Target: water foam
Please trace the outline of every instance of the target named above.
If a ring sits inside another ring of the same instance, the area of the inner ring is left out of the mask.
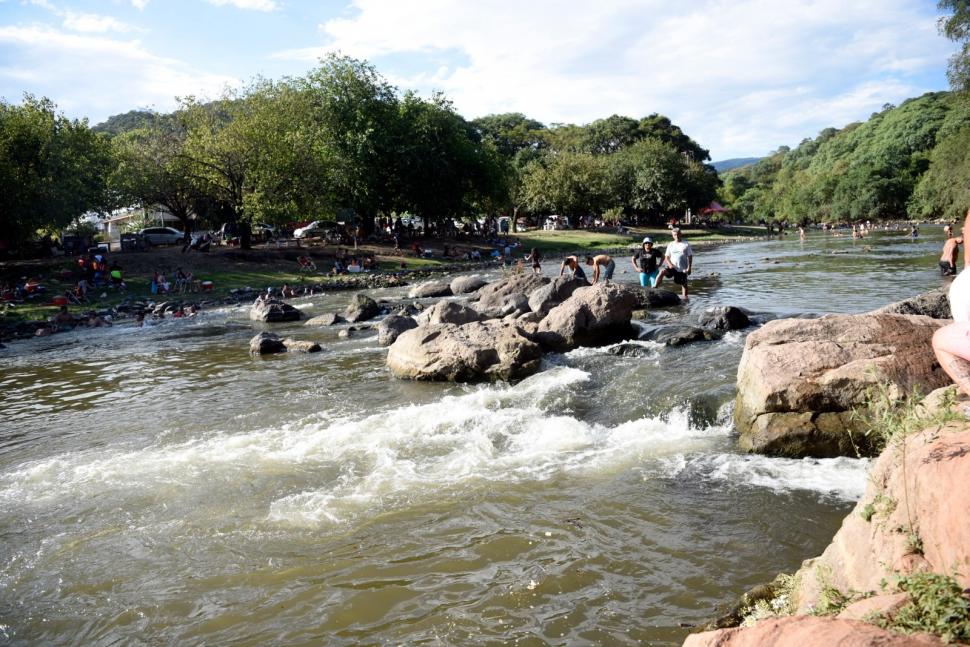
[[[488,483],[543,480],[564,472],[580,475],[610,474],[652,457],[709,447],[711,437],[727,435],[724,427],[692,429],[685,411],[674,411],[663,417],[647,417],[613,426],[590,424],[568,414],[571,391],[591,378],[588,372],[560,365],[512,386],[497,385],[481,386],[425,404],[414,404],[363,417],[335,417],[322,413],[273,428],[243,433],[219,433],[177,444],[158,443],[143,450],[68,454],[20,467],[0,477],[0,500],[27,501],[29,505],[112,492],[125,496],[181,497],[215,483],[242,484],[280,478],[290,484],[289,491],[272,494],[264,509],[268,522],[312,526],[346,523],[362,516],[433,500]]]
[[[664,345],[653,341],[635,340],[629,340],[609,345],[597,347],[580,347],[565,353],[564,357],[572,360],[604,355],[611,354],[612,350],[622,346],[635,346],[643,348],[649,351],[657,351],[650,356],[655,356]]]

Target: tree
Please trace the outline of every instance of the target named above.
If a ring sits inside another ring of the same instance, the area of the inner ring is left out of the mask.
[[[950,14],[940,18],[939,25],[942,34],[959,44],[959,50],[950,57],[948,68],[948,78],[952,87],[956,90],[964,92],[970,88],[970,4],[965,0],[939,0],[938,5],[939,10]]]
[[[547,155],[542,162],[532,162],[526,167],[523,182],[524,202],[531,211],[558,214],[569,216],[579,216],[599,212],[606,206],[610,193],[610,176],[605,160],[587,153],[560,152]]]
[[[672,145],[675,149],[696,161],[703,162],[710,160],[709,151],[700,146],[665,116],[654,113],[640,120],[639,125],[640,138],[653,138]]]
[[[546,127],[541,123],[520,113],[506,113],[502,114],[493,114],[478,118],[471,122],[472,126],[477,130],[482,140],[493,144],[499,154],[508,160],[515,158],[519,152],[526,149],[534,151],[540,150],[548,145],[545,136]]]
[[[613,114],[610,118],[596,120],[586,127],[584,150],[594,154],[611,154],[632,145],[642,137],[638,122],[631,118]]]

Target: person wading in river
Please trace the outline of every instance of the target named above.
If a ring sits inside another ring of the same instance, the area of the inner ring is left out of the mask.
[[[586,264],[593,266],[593,279],[592,283],[596,285],[602,273],[605,282],[609,282],[612,278],[616,265],[612,257],[606,254],[601,254],[594,257],[595,256],[586,255]]]
[[[688,301],[688,277],[692,271],[693,253],[689,243],[682,241],[681,232],[679,228],[672,229],[673,242],[667,245],[663,261],[663,265],[656,281],[656,287],[660,286],[665,277],[671,276],[675,283],[682,286],[682,298]]]
[[[942,276],[955,276],[957,273],[957,263],[959,252],[959,247],[963,242],[963,237],[951,238],[946,239],[944,244],[939,264]]]
[[[641,249],[634,253],[632,259],[632,263],[635,269],[639,274],[640,285],[643,287],[654,287],[659,271],[659,266],[664,256],[657,250],[653,248],[653,240],[649,237],[644,237]]]
[[[567,267],[572,271],[572,277],[586,281],[587,278],[578,260],[577,256],[567,256],[562,262],[559,276],[562,277]]]

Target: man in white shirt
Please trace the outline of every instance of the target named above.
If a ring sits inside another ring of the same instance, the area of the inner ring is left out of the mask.
[[[675,283],[682,286],[682,298],[688,301],[688,276],[692,273],[693,252],[689,243],[682,241],[682,236],[679,228],[672,229],[673,242],[667,245],[661,270],[656,280],[655,287],[659,287],[665,277],[672,277]]]

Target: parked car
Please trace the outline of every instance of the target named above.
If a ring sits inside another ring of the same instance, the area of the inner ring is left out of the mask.
[[[274,226],[263,223],[257,223],[253,225],[252,231],[254,240],[261,242],[275,240],[278,236],[278,231]]]
[[[141,229],[138,233],[142,236],[148,245],[179,244],[184,238],[184,233],[171,227],[151,227],[149,228]]]
[[[331,222],[317,220],[310,223],[304,227],[301,227],[294,230],[293,234],[294,238],[300,239],[304,238],[324,236],[335,227],[335,224]]]

